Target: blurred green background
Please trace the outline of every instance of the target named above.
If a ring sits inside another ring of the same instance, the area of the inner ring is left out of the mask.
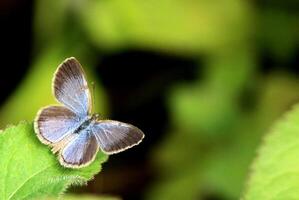
[[[89,82],[95,82],[95,110],[105,117],[131,123],[142,129],[146,135],[145,139],[140,145],[120,154],[110,156],[102,171],[86,186],[72,188],[70,192],[79,195],[92,194],[94,200],[96,195],[110,195],[124,199],[169,200],[175,199],[192,200],[229,200],[238,199],[245,185],[250,166],[262,137],[274,121],[299,100],[299,21],[298,0],[278,1],[257,1],[225,0],[221,1],[191,0],[134,0],[130,1],[110,0],[63,0],[59,1],[45,0],[38,1],[26,0],[0,0],[0,20],[1,24],[0,39],[1,48],[0,111],[0,124],[2,128],[22,120],[32,121],[39,107],[56,102],[51,93],[51,80],[56,67],[67,57],[74,56],[80,61],[87,73]]]

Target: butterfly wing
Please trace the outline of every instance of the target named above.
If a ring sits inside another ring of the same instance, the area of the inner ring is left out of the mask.
[[[66,106],[70,109],[77,114],[87,116],[91,111],[91,105],[92,105],[90,92],[88,86],[83,70],[79,62],[74,58],[72,57],[65,60],[58,68],[54,75],[53,86],[53,92],[55,96],[58,101]]]
[[[79,119],[76,114],[69,109],[63,106],[47,106],[49,107],[42,108],[38,113],[34,122],[34,125],[35,131],[38,137],[42,143],[54,146],[61,141],[68,135],[72,133],[74,129],[80,125],[80,123]]]
[[[84,129],[78,134],[77,134],[75,138],[67,144],[66,145],[60,152],[59,156],[59,160],[62,165],[66,167],[74,168],[78,168],[83,167],[88,165],[94,160],[99,148],[95,137],[88,129]]]
[[[144,135],[142,131],[136,127],[132,125],[125,123],[120,122],[111,120],[103,120],[95,122],[91,128],[92,133],[94,134],[96,138],[100,148],[102,149],[102,151],[108,154],[112,154],[120,152],[125,150],[140,143],[144,137]]]

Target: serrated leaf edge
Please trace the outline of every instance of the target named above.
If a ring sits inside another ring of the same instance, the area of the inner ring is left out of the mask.
[[[243,192],[242,190],[240,200],[245,200],[245,198],[249,190],[251,180],[254,173],[256,164],[260,158],[261,154],[262,150],[263,152],[264,147],[267,143],[268,138],[272,136],[273,134],[277,134],[277,131],[275,131],[276,128],[280,123],[287,122],[289,118],[293,113],[293,111],[299,109],[299,104],[295,104],[291,109],[287,111],[280,117],[276,120],[274,121],[272,126],[270,126],[268,130],[262,137],[260,141],[259,147],[257,149],[255,154],[256,154],[251,164],[248,169],[248,173],[247,178],[245,182]]]

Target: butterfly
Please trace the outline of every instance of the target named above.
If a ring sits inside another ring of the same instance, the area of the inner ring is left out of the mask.
[[[85,74],[81,65],[74,57],[67,59],[59,65],[53,77],[52,90],[56,100],[64,105],[50,105],[39,110],[34,121],[34,129],[39,140],[43,143],[51,147],[53,153],[58,153],[59,162],[63,166],[69,168],[80,168],[89,165],[95,158],[100,148],[105,154],[114,154],[125,150],[140,143],[144,137],[144,133],[138,128],[130,124],[117,121],[100,119],[98,114],[91,114],[92,106],[91,94],[87,83]]]

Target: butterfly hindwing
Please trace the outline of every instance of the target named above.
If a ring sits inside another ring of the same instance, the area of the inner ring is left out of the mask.
[[[46,144],[50,144],[52,146],[59,142],[68,135],[72,133],[74,127],[79,126],[79,119],[76,114],[69,109],[63,106],[47,106],[49,107],[42,108],[37,115],[34,124],[35,131],[40,141]]]
[[[87,116],[91,111],[91,97],[87,82],[85,77],[84,72],[80,64],[76,59],[72,57],[65,60],[58,68],[54,75],[53,86],[53,92],[57,100],[69,108],[74,112],[79,115],[83,115]]]
[[[64,166],[73,168],[77,168],[82,167],[87,165],[94,160],[99,148],[95,136],[87,129],[83,129],[80,133],[76,135],[76,137],[69,142],[65,147],[60,150],[59,157],[60,163]]]
[[[141,130],[134,126],[129,124],[116,121],[112,120],[101,120],[96,122],[95,122],[91,128],[92,132],[95,136],[102,151],[108,154],[118,153],[138,144],[141,142],[144,136],[143,132]]]

